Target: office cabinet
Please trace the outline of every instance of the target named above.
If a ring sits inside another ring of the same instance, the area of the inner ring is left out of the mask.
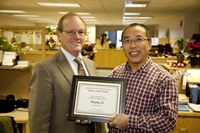
[[[32,68],[31,66],[25,67],[20,67],[22,68],[17,67],[1,66],[0,67],[0,95],[7,95],[11,94],[15,95],[16,100],[17,99],[20,98],[24,98],[28,99],[29,97],[29,81],[31,76]]]
[[[190,112],[179,112],[178,117],[177,125],[175,130],[171,133],[200,133],[200,113]]]

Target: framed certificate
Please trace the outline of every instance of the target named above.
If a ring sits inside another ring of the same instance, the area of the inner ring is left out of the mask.
[[[68,120],[76,120],[78,119],[83,120],[87,120],[95,122],[108,122],[108,119],[113,116],[120,113],[124,113],[125,107],[126,82],[126,80],[125,79],[117,78],[104,77],[84,76],[80,76],[74,75],[73,78],[72,84],[70,101],[71,105],[69,108],[68,115]]]

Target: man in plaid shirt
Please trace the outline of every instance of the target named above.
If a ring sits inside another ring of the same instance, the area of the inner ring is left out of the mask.
[[[121,40],[124,53],[127,58],[127,62],[113,69],[109,77],[121,78],[125,78],[127,81],[126,102],[124,114],[118,114],[111,118],[108,126],[109,130],[109,133],[144,133],[148,132],[153,133],[155,132],[160,133],[166,133],[172,131],[176,126],[178,106],[178,90],[174,79],[170,73],[160,66],[152,62],[152,61],[148,53],[151,48],[151,42],[149,30],[145,25],[141,24],[134,23],[129,25],[123,30]]]

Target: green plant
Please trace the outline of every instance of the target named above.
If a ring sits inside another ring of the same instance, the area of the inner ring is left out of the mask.
[[[6,37],[0,37],[0,50],[5,51],[10,51],[14,52],[18,51],[18,50],[17,46],[13,45],[14,44],[9,43]]]
[[[178,39],[177,41],[176,39],[175,45],[178,45],[179,50],[179,54],[181,54],[184,48],[186,41],[183,39]]]

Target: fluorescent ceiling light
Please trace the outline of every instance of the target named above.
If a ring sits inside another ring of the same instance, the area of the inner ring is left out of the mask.
[[[79,4],[71,3],[46,3],[40,2],[36,2],[38,5],[43,6],[49,6],[62,7],[80,7],[80,5]]]
[[[146,4],[138,4],[128,3],[124,6],[127,7],[146,7],[148,5]]]
[[[136,21],[132,22],[134,21],[130,22],[132,21],[128,22],[123,22],[124,25],[128,25],[132,23],[138,23],[143,24],[146,23],[142,21],[134,22]]]
[[[123,24],[127,25],[133,23],[144,23],[148,20],[123,20]]]
[[[122,19],[152,19],[152,17],[125,17]]]
[[[90,13],[84,12],[76,12],[77,15],[92,15]]]
[[[51,25],[57,25],[58,22],[56,21],[38,21],[35,23],[46,23],[43,25],[48,25],[46,24]]]
[[[33,20],[37,20],[48,21],[52,19],[47,18],[28,18],[26,19]]]
[[[123,20],[123,22],[144,22],[148,20],[146,20]]]
[[[38,15],[13,15],[11,16],[22,17],[41,17]]]
[[[58,22],[57,21],[53,21],[43,20],[39,20],[35,23],[48,23],[55,24],[55,26]]]
[[[84,19],[85,22],[89,22],[98,21],[97,19]]]
[[[93,24],[91,23],[95,24],[100,24],[100,22],[98,21],[84,21],[87,25],[88,23]]]
[[[1,13],[27,13],[25,11],[19,10],[0,10]]]
[[[58,14],[67,14],[69,12],[58,12]]]
[[[140,13],[134,12],[126,12],[123,14],[127,16],[136,15],[140,15]]]
[[[82,19],[95,19],[95,17],[93,16],[81,16]]]
[[[97,21],[92,22],[94,21],[89,21],[84,23],[86,23],[86,25],[102,25],[102,23],[98,21],[96,22]]]
[[[76,14],[81,16],[84,15],[92,15],[90,13],[84,12],[75,12]],[[60,14],[67,14],[69,12],[57,12]]]

